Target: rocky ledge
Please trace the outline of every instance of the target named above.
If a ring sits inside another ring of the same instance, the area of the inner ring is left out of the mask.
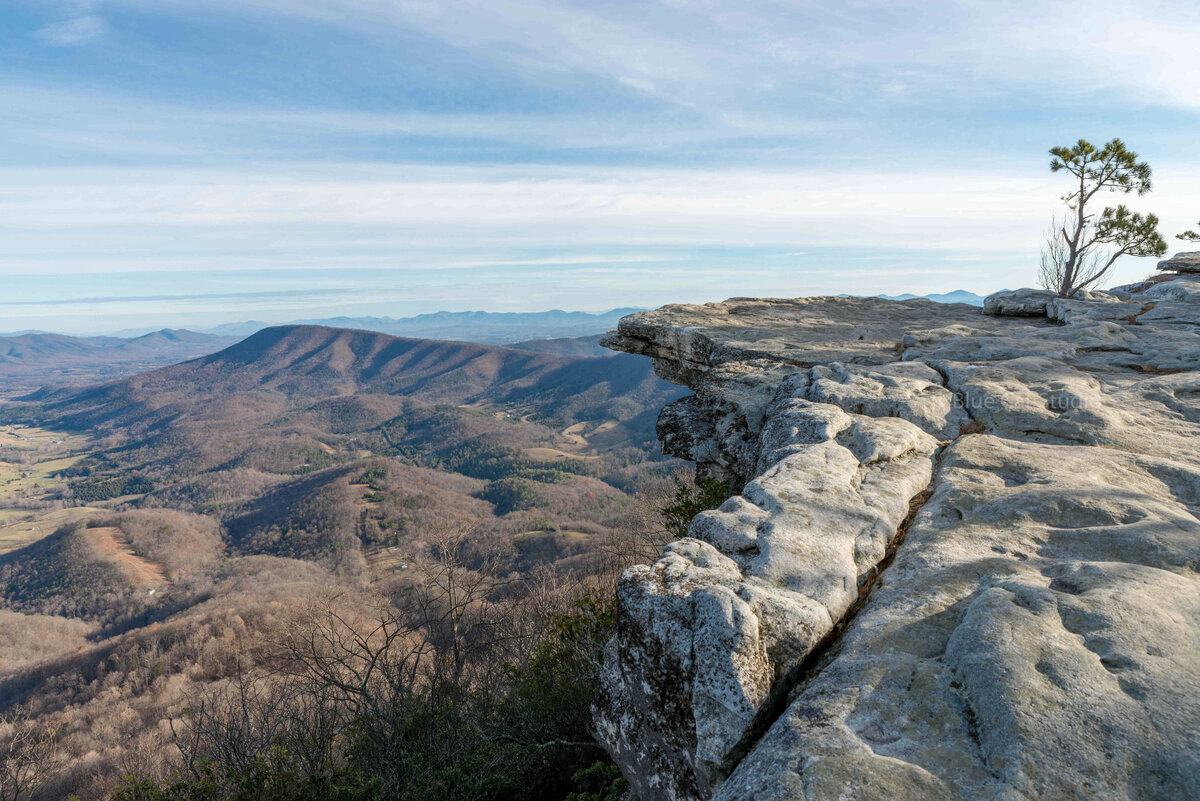
[[[1175,254],[1171,258],[1158,262],[1157,270],[1187,273],[1200,273],[1200,252],[1184,252]]]
[[[716,510],[697,515],[686,538],[672,542],[656,564],[629,569],[619,582],[619,632],[608,647],[596,715],[598,733],[641,799],[1179,799],[1200,795],[1200,275],[1185,276],[1067,300],[1029,289],[995,295],[985,307],[845,298],[739,299],[701,306],[673,306],[624,318],[608,346],[652,357],[660,375],[695,391],[664,409],[658,426],[665,448],[739,492]]]

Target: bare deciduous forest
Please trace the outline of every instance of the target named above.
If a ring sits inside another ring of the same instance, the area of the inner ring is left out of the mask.
[[[590,705],[603,646],[613,630],[612,599],[619,569],[654,553],[701,499],[677,463],[662,456],[652,428],[659,407],[679,395],[638,359],[543,352],[409,340],[359,332],[299,327],[267,330],[224,352],[98,387],[40,391],[4,407],[4,532],[12,534],[0,558],[0,713],[0,798],[280,798],[608,798],[620,793],[622,780],[591,737]]]

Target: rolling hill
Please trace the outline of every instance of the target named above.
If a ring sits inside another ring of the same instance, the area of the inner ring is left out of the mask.
[[[29,333],[0,337],[0,386],[8,393],[49,385],[77,384],[110,379],[193,358],[217,351],[236,342],[237,338],[177,329],[164,329],[135,337],[78,337],[49,333]]]

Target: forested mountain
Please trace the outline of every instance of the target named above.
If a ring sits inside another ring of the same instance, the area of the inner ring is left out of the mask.
[[[0,398],[44,386],[80,385],[117,378],[210,354],[273,327],[267,324],[252,322],[223,325],[203,332],[180,329],[129,332],[115,336],[76,336],[34,331],[0,335]],[[532,313],[440,312],[408,318],[373,317],[359,318],[342,317],[291,324],[274,329],[313,327],[352,329],[413,338],[485,343],[510,343],[513,348],[566,356],[615,355],[598,347],[599,335],[612,328],[629,309],[599,313],[553,311]]]
[[[406,339],[372,332],[312,326],[285,326],[266,329],[218,353],[97,387],[48,391],[32,394],[40,421],[70,428],[141,430],[170,420],[268,417],[306,402],[341,397],[339,414],[363,417],[356,425],[379,424],[396,411],[399,398],[438,404],[500,404],[524,417],[541,417],[562,425],[595,421],[640,426],[638,434],[651,438],[645,411],[654,411],[678,390],[653,376],[648,360],[623,354],[609,357],[580,357],[469,343]]]
[[[32,716],[55,727],[60,764],[47,792],[103,798],[130,763],[143,775],[168,775],[180,754],[167,719],[184,726],[185,709],[261,665],[261,645],[298,626],[292,613],[335,597],[353,599],[354,609],[400,608],[429,590],[425,579],[452,564],[493,588],[473,601],[523,608],[534,587],[551,588],[561,600],[516,617],[525,639],[575,602],[602,565],[601,552],[640,518],[635,494],[670,487],[675,463],[662,457],[653,429],[657,411],[682,391],[655,378],[646,358],[626,355],[594,356],[596,341],[546,343],[543,350],[400,338],[374,332],[299,325],[268,328],[216,353],[95,386],[42,388],[0,409],[0,714]],[[589,746],[568,759],[590,764],[601,752]],[[496,668],[526,658],[508,651]]]

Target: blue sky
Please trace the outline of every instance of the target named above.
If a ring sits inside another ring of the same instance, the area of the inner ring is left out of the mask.
[[[1171,234],[1200,219],[1200,62],[1194,56],[1200,21],[1193,2],[797,2],[678,0],[573,3],[556,0],[3,0],[0,17],[0,330],[41,329],[90,332],[154,325],[200,326],[250,318],[274,321],[346,314],[399,316],[441,309],[536,310],[554,307],[589,310],[755,295],[985,291],[1033,282],[1039,241],[1064,187],[1047,170],[1047,148],[1076,139],[1121,136],[1155,167],[1156,191],[1132,204],[1158,213]],[[1115,280],[1139,279],[1153,267],[1151,260],[1125,260]]]

